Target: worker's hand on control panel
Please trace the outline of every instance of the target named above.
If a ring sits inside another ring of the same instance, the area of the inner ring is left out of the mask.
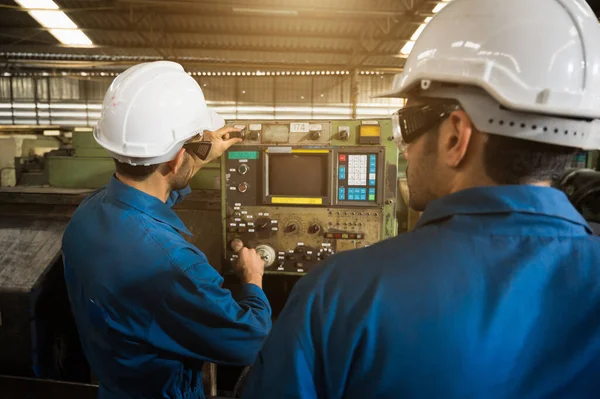
[[[194,159],[194,167],[192,175],[193,175],[197,172],[205,165],[220,157],[224,152],[232,146],[243,141],[241,138],[230,138],[231,134],[240,132],[240,130],[236,128],[227,126],[215,131],[204,130],[201,141],[205,142],[209,141],[212,143],[210,151],[204,160],[193,152],[191,153]]]
[[[216,131],[205,131],[203,141],[212,141],[212,147],[210,152],[207,157],[206,162],[210,162],[218,158],[226,151],[232,146],[243,141],[241,138],[230,138],[230,134],[239,133],[241,130],[230,126],[226,126]]]
[[[264,274],[265,262],[257,253],[254,249],[249,249],[245,247],[238,251],[238,260],[235,266],[235,271],[238,275],[243,283],[249,283],[254,284],[262,288],[262,279]]]

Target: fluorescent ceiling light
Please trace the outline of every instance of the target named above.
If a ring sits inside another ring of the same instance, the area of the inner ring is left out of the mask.
[[[15,0],[18,4],[24,8],[31,9],[58,9],[58,5],[51,0]]]
[[[45,28],[47,28],[52,35],[63,44],[74,46],[91,46],[93,43],[64,12],[60,11],[58,5],[51,0],[14,0],[20,5],[27,10],[32,17]]]
[[[410,39],[412,41],[416,41],[419,37],[425,28],[426,27],[426,23],[422,23],[418,28],[413,34]]]
[[[77,25],[62,11],[33,10],[28,13],[43,26],[47,28],[68,29],[78,29]]]
[[[82,31],[78,30],[51,29],[50,33],[58,39],[61,43],[69,45],[82,46],[90,46],[94,44],[92,42]]]

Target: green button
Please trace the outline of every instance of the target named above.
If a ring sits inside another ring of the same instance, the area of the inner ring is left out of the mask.
[[[228,153],[228,159],[238,159],[236,160],[243,159],[250,159],[254,160],[258,159],[258,152],[254,151],[233,151]]]
[[[369,196],[369,200],[372,201],[376,200],[375,199],[375,195],[374,194],[370,194]]]

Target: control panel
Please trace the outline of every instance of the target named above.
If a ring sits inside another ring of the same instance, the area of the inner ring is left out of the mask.
[[[377,121],[272,121],[229,122],[241,130],[242,143],[231,148],[222,158],[222,188],[225,264],[231,266],[237,259],[235,247],[241,245],[254,248],[265,261],[265,273],[294,274],[306,273],[319,262],[338,252],[364,247],[397,234],[395,213],[397,186],[398,150],[392,138],[391,123],[387,120]]]

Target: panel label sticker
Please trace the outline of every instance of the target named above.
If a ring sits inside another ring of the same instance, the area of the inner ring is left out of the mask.
[[[308,123],[291,123],[290,126],[290,132],[293,133],[309,133],[310,129],[310,124]]]

